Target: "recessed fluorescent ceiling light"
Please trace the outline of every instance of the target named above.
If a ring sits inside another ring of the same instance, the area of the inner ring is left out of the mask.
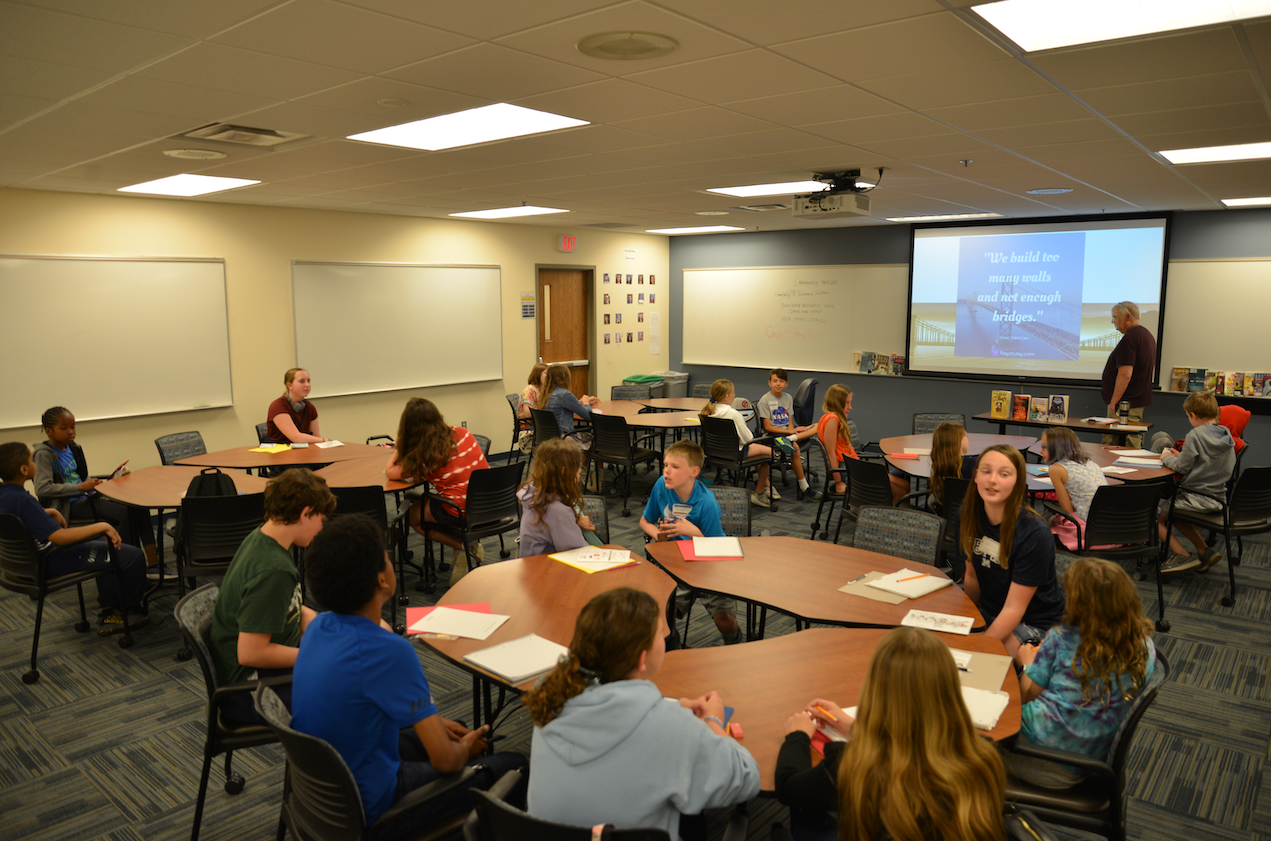
[[[181,174],[117,189],[120,192],[125,192],[188,197],[218,192],[260,183],[260,181],[237,178],[208,176],[189,174]]]
[[[821,182],[813,181],[788,182],[750,185],[724,188],[709,188],[707,192],[727,195],[737,197],[747,197],[802,194],[820,192],[826,189],[827,185]]]
[[[477,211],[453,213],[448,215],[455,217],[487,219],[494,219],[524,216],[541,215],[561,213],[569,210],[535,206],[516,206]]]
[[[504,103],[491,105],[352,135],[348,139],[431,151],[435,151],[586,125],[589,122]]]
[[[1203,147],[1189,149],[1161,150],[1160,154],[1173,164],[1190,164],[1235,161],[1271,158],[1271,142],[1263,142],[1225,146]]]
[[[1222,203],[1229,207],[1256,206],[1271,205],[1271,196],[1266,197],[1246,198],[1223,199]]]
[[[669,235],[711,233],[737,231],[745,230],[744,228],[732,226],[721,225],[713,226],[685,227],[647,230],[648,233]]]
[[[917,222],[944,221],[987,218],[998,218],[1003,215],[995,213],[967,213],[965,214],[955,214],[898,217],[888,217],[886,221],[899,222]]]
[[[972,10],[1026,51],[1030,52],[1232,22],[1271,15],[1271,0],[1101,0],[1003,0],[976,6]]]

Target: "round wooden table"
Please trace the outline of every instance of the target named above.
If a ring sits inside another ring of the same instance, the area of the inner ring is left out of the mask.
[[[1152,480],[1176,475],[1174,470],[1164,467],[1134,467],[1126,466],[1130,472],[1126,473],[1107,474],[1110,481],[1114,478],[1127,482]],[[1113,447],[1091,442],[1082,442],[1082,447],[1088,457],[1101,468],[1115,465],[1120,450],[1136,448]],[[1040,441],[1030,447],[1028,451],[1040,456]]]
[[[365,444],[347,443],[339,447],[319,448],[313,445],[299,449],[293,448],[280,452],[251,452],[257,447],[239,447],[178,459],[176,465],[249,470],[282,466],[296,466],[317,467],[343,461],[362,459],[384,452],[383,448]]]

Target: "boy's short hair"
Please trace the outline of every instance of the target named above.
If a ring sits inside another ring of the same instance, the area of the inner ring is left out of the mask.
[[[1189,394],[1184,403],[1184,410],[1202,420],[1215,420],[1219,418],[1220,412],[1216,398],[1213,392],[1194,392]]]
[[[338,614],[352,614],[371,601],[378,587],[378,575],[384,571],[387,561],[382,532],[373,519],[364,513],[342,515],[331,519],[315,537],[305,552],[305,571],[310,591],[318,604]]]
[[[776,378],[789,382],[788,372],[783,368],[775,368],[770,371],[769,379]]]
[[[690,467],[701,468],[704,462],[704,452],[701,446],[689,439],[682,439],[669,445],[665,452],[665,456],[675,456],[682,459],[688,463]]]
[[[324,479],[306,468],[292,468],[267,483],[264,493],[264,513],[266,518],[288,526],[299,521],[304,508],[309,507],[314,513],[329,516],[335,512],[337,501]]]
[[[9,482],[17,478],[22,467],[30,461],[30,451],[26,444],[19,442],[9,442],[0,445],[0,481]]]

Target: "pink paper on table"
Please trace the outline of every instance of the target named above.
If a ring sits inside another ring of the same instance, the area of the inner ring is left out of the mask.
[[[425,607],[406,607],[406,615],[407,635],[414,635],[422,632],[411,630],[411,626],[431,613],[438,606],[429,606]],[[491,613],[490,603],[471,603],[463,604],[445,605],[454,609],[487,614]]]

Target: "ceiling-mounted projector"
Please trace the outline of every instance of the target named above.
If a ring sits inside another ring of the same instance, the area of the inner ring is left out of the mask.
[[[828,219],[855,216],[870,216],[871,200],[865,193],[873,189],[876,184],[859,183],[860,169],[828,173],[816,173],[814,179],[826,184],[826,191],[794,198],[792,216],[798,218],[817,218]],[[879,178],[883,175],[880,167]]]

